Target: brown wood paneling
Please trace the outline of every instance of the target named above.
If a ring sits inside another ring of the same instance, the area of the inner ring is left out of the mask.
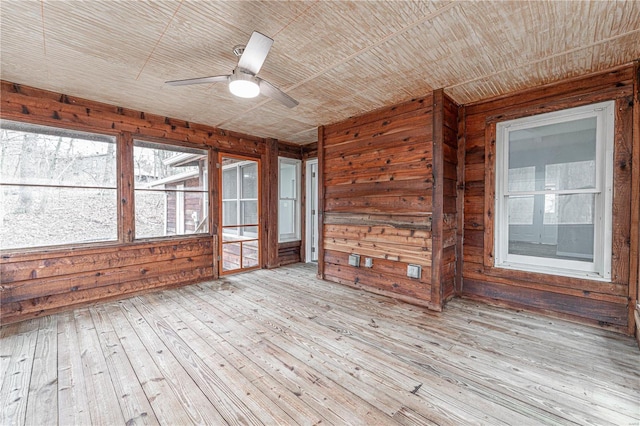
[[[277,141],[278,155],[284,157],[295,159],[302,159],[302,146],[300,145],[287,142],[283,141]]]
[[[485,280],[479,281],[472,279],[465,278],[464,290],[466,296],[472,297],[476,296],[487,301],[501,302],[513,307],[520,307],[557,315],[567,318],[608,327],[620,331],[626,331],[627,325],[627,312],[626,305],[622,304],[584,298],[558,293],[549,292],[503,284],[498,284]]]
[[[11,322],[56,311],[75,304],[91,302],[152,288],[169,286],[213,278],[214,274],[212,262],[216,246],[210,237],[198,237],[187,240],[135,243],[98,248],[90,248],[74,250],[66,249],[52,251],[46,255],[31,253],[26,254],[16,253],[3,255],[0,262],[3,290],[0,294],[0,311],[3,322]]]
[[[432,95],[377,111],[324,127],[319,140],[320,167],[324,174],[321,182],[323,197],[323,222],[322,240],[323,254],[320,258],[327,279],[398,297],[431,306],[440,306],[431,302],[432,292],[432,217],[434,208],[433,137]],[[406,277],[408,264],[419,264],[422,268],[421,278],[413,279]],[[348,266],[348,255],[361,254],[361,268]],[[373,258],[373,267],[364,268],[365,257]]]
[[[627,329],[630,315],[626,310],[628,305],[631,249],[630,245],[632,168],[639,167],[633,160],[632,137],[633,120],[632,91],[633,69],[628,66],[602,73],[579,78],[465,106],[464,211],[463,294],[483,297],[487,300],[515,306],[541,310],[550,313],[622,330]],[[580,279],[503,269],[493,267],[495,164],[495,125],[500,121],[589,104],[607,100],[616,100],[613,219],[612,284]],[[620,314],[624,306],[625,314]]]
[[[318,157],[318,142],[308,144],[304,145],[301,147],[302,151],[302,156],[303,160],[313,159]]]
[[[293,242],[279,243],[278,246],[278,266],[282,266],[290,264],[295,263],[301,262],[301,241],[291,241]]]

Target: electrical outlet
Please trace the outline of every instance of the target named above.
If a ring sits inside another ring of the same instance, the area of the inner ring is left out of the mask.
[[[360,255],[355,254],[351,254],[350,253],[348,262],[350,266],[359,267],[360,265]]]
[[[409,264],[407,267],[407,276],[410,278],[414,278],[419,279],[421,276],[421,265]]]
[[[368,257],[366,257],[365,260],[365,267],[370,268],[374,267],[373,266],[373,259]]]

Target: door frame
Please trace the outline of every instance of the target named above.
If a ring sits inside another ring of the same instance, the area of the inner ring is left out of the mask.
[[[228,275],[258,269],[260,269],[262,264],[262,246],[263,242],[262,229],[263,225],[261,221],[262,217],[262,192],[261,188],[262,180],[262,163],[261,158],[228,153],[219,151],[217,160],[218,180],[218,192],[219,196],[218,209],[218,231],[217,235],[218,243],[218,272],[219,276]],[[257,165],[257,210],[258,224],[241,225],[244,226],[257,226],[257,238],[258,246],[257,251],[258,257],[256,266],[245,268],[242,267],[242,243],[241,246],[240,256],[241,268],[225,271],[223,268],[224,263],[223,242],[223,180],[223,158],[229,158],[242,161],[254,161]]]
[[[312,249],[315,241],[315,254],[318,255],[318,174],[317,170],[318,164],[318,158],[305,161],[305,188],[306,192],[305,207],[305,263],[314,262],[313,257]],[[313,176],[312,169],[313,165],[317,166],[315,176]],[[315,195],[315,209],[313,209],[314,204],[312,195]],[[315,230],[311,228],[315,222]],[[316,221],[312,220],[314,215]],[[315,191],[312,190],[315,186]]]

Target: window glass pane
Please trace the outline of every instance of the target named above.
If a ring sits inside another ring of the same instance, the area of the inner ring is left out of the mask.
[[[2,129],[2,158],[0,172],[0,182],[7,183],[81,186],[86,186],[112,188],[116,188],[116,147],[114,143],[26,132],[15,131]]]
[[[134,152],[134,175],[136,188],[161,188],[165,185],[176,185],[189,181],[188,189],[207,191],[207,151],[197,149],[145,142],[141,141],[135,141]]]
[[[279,232],[281,236],[286,235],[295,235],[295,202],[291,200],[280,200],[279,207]]]
[[[258,235],[258,228],[254,226],[240,226],[238,227],[225,227],[223,230],[223,242],[234,241],[243,241],[252,239],[256,239]]]
[[[222,213],[223,217],[222,220],[223,226],[237,225],[238,219],[237,213],[238,204],[236,200],[230,201],[223,201],[223,209]]]
[[[548,194],[529,197],[509,197],[509,208],[511,212],[512,206],[521,206],[525,198],[530,205],[531,209],[531,221],[515,220],[510,215],[509,222],[509,254],[521,255],[588,262],[593,262],[594,250],[594,208],[595,194],[550,195]],[[538,199],[545,204],[544,220],[538,220],[534,213]],[[553,209],[547,210],[551,197],[553,201]],[[521,214],[519,219],[525,215]]]
[[[595,194],[572,194],[570,195],[557,195],[557,222],[560,224],[594,224],[595,202]]]
[[[137,238],[144,238],[176,234],[175,221],[171,223],[165,223],[165,214],[175,217],[175,193],[171,194],[172,199],[168,199],[169,195],[163,192],[151,191],[135,191],[135,233]],[[168,211],[170,204],[172,207],[171,212]]]
[[[596,156],[596,116],[582,119],[512,131],[509,134],[509,191],[532,190],[559,190],[595,188],[596,176],[595,160]],[[512,171],[515,169],[527,169],[527,171]]]
[[[242,179],[241,198],[246,199],[258,199],[258,182],[257,167],[257,163],[251,161],[251,164],[244,165],[240,167],[240,171]],[[251,222],[256,224],[257,222]]]
[[[284,162],[280,162],[279,185],[280,183],[280,198],[284,198],[293,199],[297,198],[296,182],[297,174],[297,169],[296,165]]]
[[[223,171],[222,188],[223,195],[223,199],[236,199],[238,194],[237,193],[237,170],[234,166],[233,168],[227,169]]]
[[[550,190],[562,190],[585,189],[591,189],[596,187],[596,174],[595,159],[593,160],[551,164],[546,165],[545,172],[545,189]]]
[[[241,243],[223,243],[222,246],[222,267],[223,271],[235,270],[241,268]]]
[[[509,191],[535,191],[535,172],[536,168],[533,166],[528,167],[512,168],[508,169],[508,175]]]
[[[258,224],[258,205],[257,201],[241,201],[241,214],[242,212],[241,221],[241,225],[250,224]]]
[[[4,185],[1,187],[0,220],[0,248],[7,249],[90,242],[117,240],[117,194],[115,189],[31,187]]]
[[[533,223],[534,209],[534,196],[514,196],[508,198],[508,218],[510,224],[529,225]]]
[[[257,239],[252,241],[244,242],[242,249],[242,262],[243,268],[248,268],[258,266],[259,253],[258,252],[258,243]]]
[[[135,203],[136,238],[145,238],[209,232],[208,219],[207,177],[208,153],[204,150],[140,141],[135,141],[134,154]]]

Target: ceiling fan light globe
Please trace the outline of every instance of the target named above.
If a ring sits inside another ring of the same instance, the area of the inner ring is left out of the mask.
[[[260,92],[259,86],[256,82],[249,80],[243,80],[240,79],[236,80],[230,81],[229,85],[229,89],[232,94],[238,97],[245,98],[253,98],[258,96]]]

